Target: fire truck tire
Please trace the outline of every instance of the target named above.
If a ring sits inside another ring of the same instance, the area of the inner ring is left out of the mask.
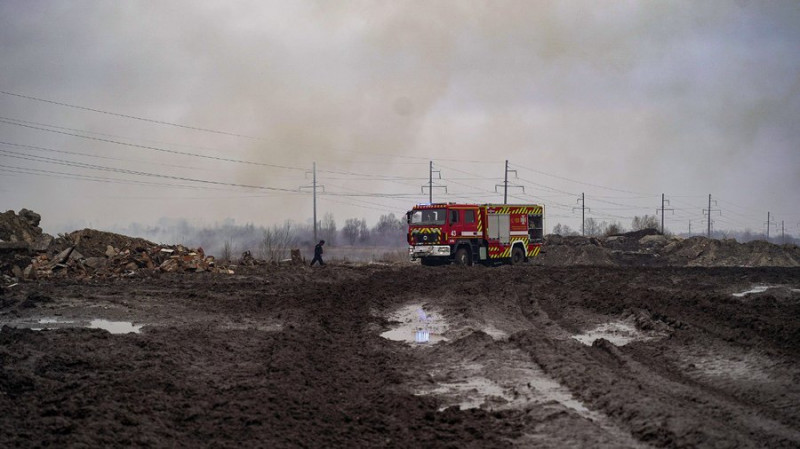
[[[461,246],[456,252],[454,257],[454,261],[456,265],[468,266],[472,266],[472,259],[468,249]]]
[[[512,250],[511,257],[511,264],[514,265],[520,264],[524,262],[525,256],[523,249],[519,246],[515,246]]]

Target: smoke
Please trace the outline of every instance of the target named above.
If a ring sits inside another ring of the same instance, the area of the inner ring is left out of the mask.
[[[130,167],[231,183],[294,189],[312,182],[304,171],[317,161],[319,182],[330,192],[420,192],[429,159],[497,161],[493,164],[457,166],[477,175],[500,176],[504,159],[565,177],[634,191],[694,194],[718,193],[757,204],[767,195],[776,208],[797,203],[795,193],[772,194],[760,179],[781,179],[785,191],[800,192],[800,157],[795,149],[800,136],[793,118],[798,116],[800,8],[796,2],[692,1],[658,2],[461,1],[423,2],[78,2],[6,2],[0,6],[0,56],[5,63],[0,85],[5,90],[171,122],[237,133],[245,137],[191,131],[4,97],[0,101],[3,113],[19,118],[154,141],[160,146],[299,169],[294,170],[185,158],[88,142],[3,126],[8,135],[27,143],[140,160]],[[241,188],[199,192],[112,185],[102,192],[78,182],[70,184],[70,203],[47,199],[56,181],[20,178],[13,182],[30,186],[30,194],[14,200],[64,220],[77,214],[139,221],[142,215],[219,219],[226,216],[262,224],[306,219],[312,207],[310,196],[252,190],[242,199]],[[340,219],[404,211],[415,199],[358,201],[330,196],[321,198],[319,215],[332,211]],[[493,179],[482,185],[449,184],[449,191],[475,196],[493,188]],[[347,172],[402,179],[366,183]],[[550,180],[554,186],[571,193],[586,187]]]

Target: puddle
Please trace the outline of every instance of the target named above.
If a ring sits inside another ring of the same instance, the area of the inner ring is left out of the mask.
[[[91,328],[103,329],[113,334],[140,333],[141,329],[144,325],[135,325],[131,322],[116,321],[112,321],[101,319],[95,319],[90,322],[88,327]]]
[[[574,335],[571,338],[591,347],[595,340],[602,338],[607,340],[616,346],[623,346],[633,341],[645,341],[655,338],[645,334],[637,329],[631,324],[619,321],[602,324],[593,329],[582,334]]]
[[[479,364],[472,364],[472,369],[465,368],[465,376],[455,382],[440,382],[432,389],[417,394],[432,394],[437,396],[445,403],[441,410],[456,404],[460,409],[483,408],[492,410],[499,409],[520,409],[532,404],[542,404],[550,402],[556,402],[575,411],[582,416],[592,419],[599,418],[578,400],[574,399],[570,391],[544,373],[539,367],[532,363],[520,361],[513,366],[495,373],[487,372],[486,368]],[[493,379],[483,376],[479,372],[488,373]]]
[[[599,418],[578,400],[574,399],[570,391],[554,380],[545,375],[543,371],[534,365],[530,364],[523,364],[514,368],[515,375],[520,377],[514,380],[507,379],[495,381],[482,376],[466,377],[456,382],[443,382],[437,383],[435,388],[417,394],[433,394],[440,397],[446,405],[442,406],[440,410],[456,405],[461,409],[484,408],[492,410],[513,408],[520,409],[530,404],[541,404],[549,402],[556,402],[575,411],[582,416],[592,419]]]
[[[37,331],[46,330],[53,330],[69,328],[87,328],[102,329],[114,334],[139,333],[144,325],[135,325],[131,322],[123,321],[114,321],[102,319],[80,320],[68,319],[64,319],[56,317],[43,317],[0,323],[0,326],[5,325],[18,328],[26,328]]]
[[[434,344],[448,339],[442,335],[448,327],[448,323],[443,319],[441,315],[423,309],[422,305],[417,304],[406,306],[391,314],[388,318],[391,321],[400,322],[394,328],[381,334],[382,338],[414,344]]]
[[[762,285],[757,285],[755,286],[754,286],[749,290],[742,292],[737,293],[733,293],[732,296],[737,297],[743,297],[749,294],[763,293],[764,292],[768,290],[772,286]]]
[[[55,324],[59,323],[64,324],[70,324],[74,323],[74,321],[68,320],[60,320],[56,318],[43,318],[38,320],[39,325],[40,324]]]

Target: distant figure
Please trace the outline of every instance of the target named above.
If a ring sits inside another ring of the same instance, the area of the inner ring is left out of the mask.
[[[326,242],[324,240],[320,240],[320,242],[315,246],[314,251],[314,257],[312,261],[311,262],[310,266],[313,266],[317,261],[319,262],[321,266],[322,266],[326,265],[322,259],[323,250],[323,246]]]

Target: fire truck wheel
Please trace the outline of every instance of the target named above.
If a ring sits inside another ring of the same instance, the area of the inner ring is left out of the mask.
[[[472,260],[469,252],[467,249],[462,247],[457,250],[455,254],[454,261],[455,259],[455,264],[464,266],[468,266],[472,265]]]
[[[511,264],[515,265],[523,263],[524,261],[525,255],[524,257],[524,252],[520,246],[516,246],[512,249],[511,260]]]

